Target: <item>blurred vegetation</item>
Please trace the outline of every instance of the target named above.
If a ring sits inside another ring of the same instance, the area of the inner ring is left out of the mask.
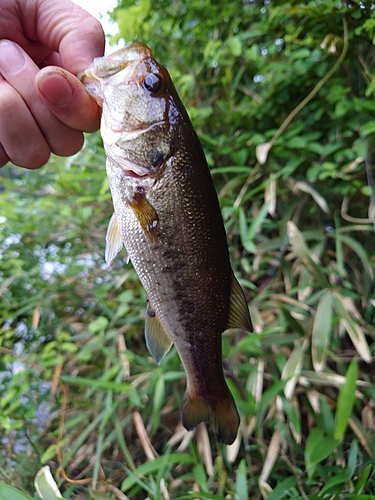
[[[202,141],[220,199],[233,266],[245,290],[256,332],[230,331],[223,336],[225,367],[242,419],[238,440],[230,447],[216,445],[209,427],[201,425],[193,435],[184,431],[179,422],[179,410],[185,386],[184,372],[173,348],[158,367],[147,352],[143,338],[145,295],[131,265],[126,265],[124,253],[109,269],[103,259],[106,227],[112,211],[100,136],[90,135],[82,152],[68,160],[53,158],[47,167],[35,173],[9,167],[2,169],[0,201],[0,444],[0,481],[34,496],[33,478],[41,466],[48,463],[65,498],[124,499],[310,499],[375,499],[374,436],[375,373],[374,200],[371,166],[374,153],[375,112],[375,3],[355,1],[211,0],[168,1],[122,0],[111,15],[121,29],[113,42],[142,40],[169,70]]]

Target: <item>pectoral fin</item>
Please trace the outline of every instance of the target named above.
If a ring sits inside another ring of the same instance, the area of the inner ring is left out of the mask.
[[[228,323],[227,328],[241,328],[249,331],[253,330],[247,303],[242,289],[235,276],[233,276],[231,286],[230,307],[230,311]]]
[[[159,220],[158,215],[156,211],[153,206],[149,203],[145,195],[139,191],[134,194],[133,200],[128,202],[133,211],[143,231],[146,236],[151,242],[156,243],[158,239],[159,233]]]
[[[158,363],[160,362],[171,347],[173,343],[172,339],[167,333],[161,324],[155,312],[150,304],[148,304],[145,325],[145,334],[146,344],[149,351]]]
[[[110,220],[107,231],[106,238],[105,259],[108,265],[110,265],[118,253],[123,247],[123,243],[120,235],[117,217],[115,211]]]

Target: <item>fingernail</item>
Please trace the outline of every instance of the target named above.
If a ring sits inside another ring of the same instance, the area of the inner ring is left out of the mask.
[[[74,90],[69,83],[65,76],[54,71],[54,72],[47,73],[41,77],[41,78],[37,83],[38,88],[44,99],[54,106],[62,108],[70,104],[73,98],[74,94]]]
[[[0,40],[0,71],[3,75],[5,77],[13,75],[20,71],[24,67],[25,63],[25,58],[23,53],[20,49],[17,44],[7,40]]]

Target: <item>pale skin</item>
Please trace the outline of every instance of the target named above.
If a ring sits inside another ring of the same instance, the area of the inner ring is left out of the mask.
[[[0,168],[10,161],[15,165],[30,169],[37,169],[47,163],[51,153],[61,156],[70,156],[79,151],[83,144],[83,132],[93,132],[99,128],[100,116],[100,109],[90,97],[75,75],[89,66],[94,58],[104,55],[104,35],[100,22],[69,0],[0,0]]]

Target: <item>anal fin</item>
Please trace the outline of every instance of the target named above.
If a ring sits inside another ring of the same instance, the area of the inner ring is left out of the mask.
[[[231,285],[230,306],[230,310],[227,328],[241,328],[248,331],[253,331],[253,328],[247,304],[244,293],[240,285],[234,275],[233,276]]]
[[[145,330],[145,334],[146,344],[149,351],[159,364],[163,358],[172,346],[173,342],[171,338],[164,328],[161,324],[155,312],[150,304],[148,304],[146,313]]]

